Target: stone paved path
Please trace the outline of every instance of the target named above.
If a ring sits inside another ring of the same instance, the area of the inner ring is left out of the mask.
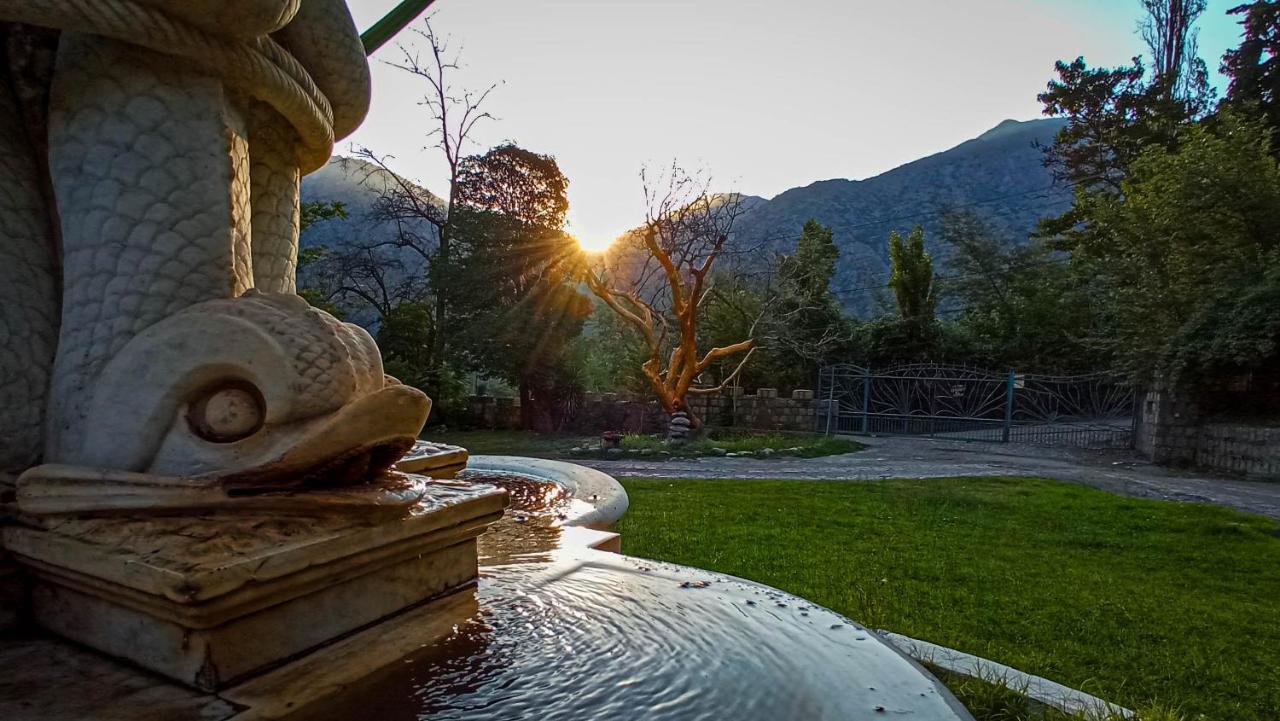
[[[782,479],[870,481],[889,478],[917,478],[957,476],[1027,475],[1069,481],[1132,497],[1212,503],[1280,519],[1280,483],[1245,481],[1171,470],[1151,465],[1130,452],[1055,448],[1016,444],[977,443],[919,438],[887,437],[857,438],[869,447],[858,453],[810,459],[785,458],[777,459],[717,458],[659,461],[641,458],[612,460],[574,460],[618,477]]]

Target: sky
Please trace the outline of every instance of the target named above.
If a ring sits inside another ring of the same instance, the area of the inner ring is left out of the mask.
[[[1139,0],[588,0],[437,0],[428,13],[438,34],[448,36],[463,65],[453,78],[459,86],[481,89],[500,82],[483,107],[496,117],[475,127],[470,154],[506,141],[553,156],[570,182],[569,229],[586,245],[601,245],[643,220],[644,200],[638,172],[646,166],[680,165],[709,173],[716,189],[770,197],[791,188],[830,178],[864,179],[978,136],[1007,118],[1026,120],[1041,117],[1036,97],[1053,75],[1053,62],[1082,55],[1090,65],[1119,65],[1144,52],[1137,28]],[[391,157],[392,168],[441,195],[448,172],[440,152],[424,134],[432,121],[420,104],[424,82],[390,66],[417,38],[406,31],[373,56],[373,107],[362,129],[336,146],[340,155],[360,146]],[[1223,51],[1238,44],[1239,27],[1225,11],[1242,0],[1211,0],[1199,33],[1201,54],[1215,73]],[[397,4],[397,0],[349,0],[358,27],[364,30]]]

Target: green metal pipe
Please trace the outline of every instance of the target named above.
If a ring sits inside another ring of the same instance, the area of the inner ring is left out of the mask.
[[[362,33],[361,40],[367,55],[371,55],[425,11],[435,0],[404,0],[366,31]]]

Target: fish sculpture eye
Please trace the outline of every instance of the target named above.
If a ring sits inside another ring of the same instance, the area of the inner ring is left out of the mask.
[[[263,427],[266,416],[265,401],[260,391],[252,384],[241,380],[230,380],[207,386],[199,392],[188,406],[186,417],[192,432],[202,439],[214,443],[231,443],[242,440],[256,433]]]

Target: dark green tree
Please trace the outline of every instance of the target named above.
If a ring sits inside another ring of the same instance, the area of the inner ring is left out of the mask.
[[[304,232],[313,224],[329,220],[348,217],[345,205],[340,202],[332,202],[314,201],[299,204],[299,231]]]
[[[1064,254],[1050,250],[1043,242],[1018,244],[971,210],[951,212],[944,216],[940,240],[952,250],[948,256],[949,277],[944,284],[947,297],[959,304],[960,314],[952,328],[966,343],[969,362],[1041,372],[1070,372],[1094,370],[1101,363],[1085,342],[1094,310],[1088,282],[1072,271]]]
[[[822,306],[831,305],[835,302],[830,290],[829,284],[835,272],[839,251],[834,243],[831,229],[822,225],[814,219],[808,219],[803,227],[794,253],[781,259],[779,267],[779,278],[783,288],[783,293],[808,306]]]
[[[1213,93],[1203,61],[1197,57],[1195,23],[1204,10],[1204,0],[1141,0],[1147,15],[1140,25],[1143,37],[1154,59],[1150,74],[1142,59],[1136,56],[1130,65],[1113,68],[1090,68],[1082,56],[1069,63],[1061,60],[1054,66],[1057,76],[1038,97],[1046,115],[1065,118],[1069,123],[1060,131],[1053,145],[1045,149],[1045,162],[1058,180],[1074,188],[1077,195],[1100,192],[1117,194],[1132,162],[1147,148],[1156,144],[1172,150],[1191,122],[1204,116],[1211,108]],[[1065,233],[1088,221],[1077,202],[1062,217],[1045,220],[1041,231],[1046,235]]]
[[[819,365],[836,360],[836,356],[847,351],[852,336],[851,328],[830,288],[839,254],[830,229],[811,219],[804,224],[794,253],[779,258],[776,286],[763,302],[765,309],[761,346],[763,351],[775,357],[773,364],[756,360],[757,365],[774,365],[778,367],[776,383],[789,387],[812,387]]]
[[[1220,70],[1231,79],[1224,104],[1239,112],[1254,112],[1260,114],[1273,130],[1273,150],[1280,149],[1275,141],[1280,139],[1280,3],[1275,0],[1261,0],[1232,8],[1229,12],[1241,17],[1242,39],[1240,47],[1226,52]]]
[[[640,395],[649,391],[649,382],[640,371],[646,352],[643,342],[626,322],[604,304],[597,302],[582,335],[574,341],[575,351],[583,363],[584,387],[590,391],[608,393],[626,390]]]
[[[1045,149],[1045,161],[1057,179],[1081,190],[1107,189],[1116,190],[1127,171],[1128,166],[1151,136],[1146,120],[1152,111],[1144,78],[1147,72],[1140,58],[1134,58],[1132,65],[1115,68],[1090,68],[1081,57],[1071,62],[1060,61],[1054,66],[1057,76],[1038,97],[1046,115],[1064,118],[1069,122],[1059,133],[1053,145]]]
[[[342,310],[333,300],[331,293],[322,287],[324,284],[318,276],[323,274],[308,272],[327,259],[329,249],[322,245],[299,248],[297,262],[298,294],[314,307],[321,309],[338,318],[343,318]],[[349,216],[342,202],[330,202],[314,201],[299,204],[299,232],[303,233],[314,224]]]
[[[577,290],[572,278],[578,254],[577,244],[563,229],[568,183],[553,158],[507,144],[461,161],[455,202],[453,224],[458,253],[454,265],[452,317],[456,318],[454,348],[470,367],[504,378],[519,388],[523,427],[546,432],[560,426],[580,389],[580,379],[575,377],[570,350],[592,308],[591,301]]]
[[[779,339],[785,330],[778,312],[776,290],[739,273],[723,269],[712,277],[710,288],[701,306],[698,334],[700,344],[707,347],[722,347],[733,344],[742,338],[754,336],[757,340],[751,362],[739,369],[739,359],[732,357],[720,358],[706,371],[707,380],[727,378],[737,370],[734,383],[746,388],[769,387],[807,387],[807,374],[797,366],[805,364]]]
[[[429,358],[432,348],[434,329],[434,317],[430,304],[424,301],[407,301],[397,305],[382,319],[378,329],[377,339],[387,373],[409,385],[422,388],[430,379],[431,367],[422,359]]]
[[[1267,298],[1280,258],[1280,168],[1271,153],[1270,129],[1260,122],[1223,112],[1212,123],[1192,126],[1177,152],[1154,145],[1137,160],[1119,196],[1090,195],[1081,209],[1100,232],[1077,237],[1071,260],[1082,276],[1096,279],[1103,309],[1094,338],[1137,382],[1162,377],[1184,383],[1212,377],[1224,367],[1245,368],[1266,362],[1274,351],[1274,326],[1233,317],[1248,310],[1244,298]]]
[[[895,230],[889,237],[888,252],[890,263],[890,277],[889,286],[894,292],[900,319],[922,325],[933,323],[937,301],[934,285],[932,255],[925,249],[923,228],[917,225],[905,239]]]

